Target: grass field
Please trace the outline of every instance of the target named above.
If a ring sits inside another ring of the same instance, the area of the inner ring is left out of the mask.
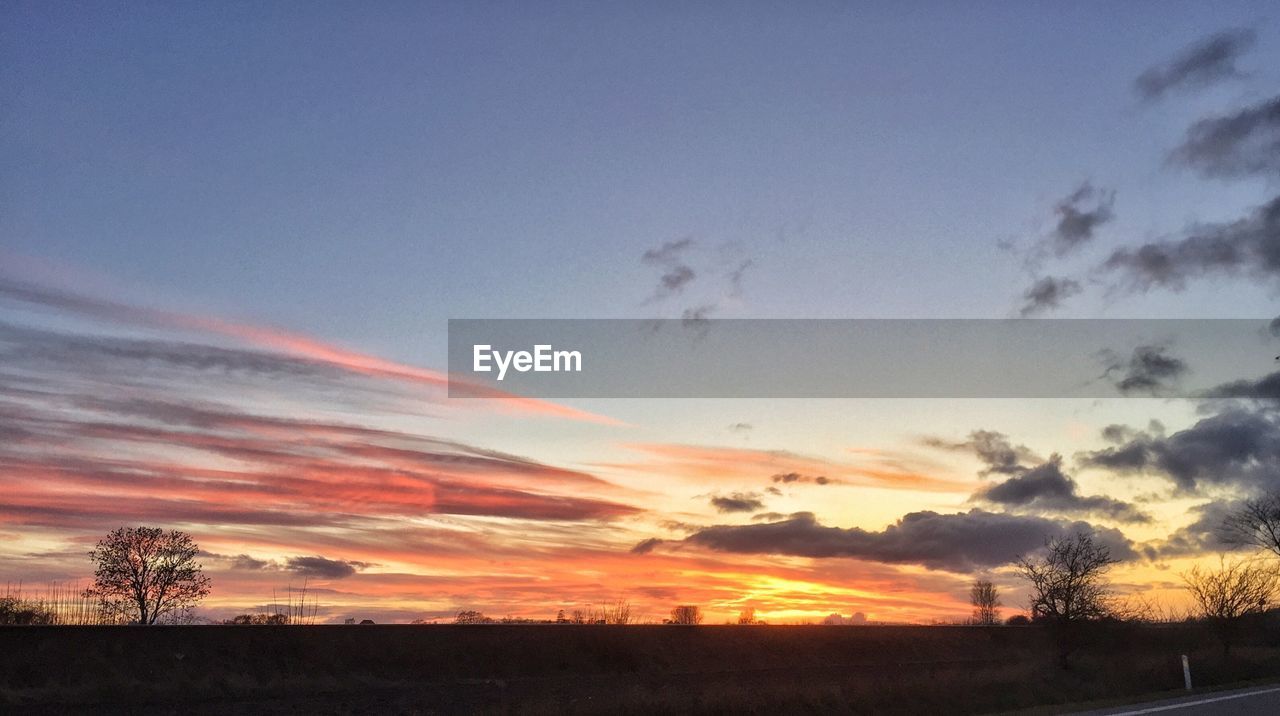
[[[1280,676],[1280,639],[1268,629],[1257,629],[1225,659],[1210,632],[1198,626],[1113,626],[1091,630],[1067,671],[1058,667],[1049,633],[1038,627],[667,626],[455,625],[400,626],[347,626],[0,627],[0,705],[57,713],[71,710],[206,713],[254,710],[281,713],[331,712],[654,713],[722,712],[983,713],[1128,696],[1182,687],[1179,654],[1190,654],[1198,686]]]

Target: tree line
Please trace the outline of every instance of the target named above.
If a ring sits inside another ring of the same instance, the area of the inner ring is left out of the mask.
[[[211,591],[211,582],[196,559],[200,550],[189,533],[152,527],[120,527],[99,541],[89,555],[95,566],[93,583],[79,595],[78,611],[93,603],[97,622],[150,625],[168,621],[181,621]],[[1257,552],[1280,558],[1280,494],[1278,490],[1244,502],[1224,519],[1219,534],[1229,545],[1256,550],[1254,555],[1232,558],[1220,557],[1217,567],[1194,566],[1181,576],[1195,610],[1193,615],[1214,625],[1227,652],[1244,618],[1271,609],[1280,586],[1280,573],[1272,562],[1257,558]],[[1068,649],[1072,625],[1107,620],[1140,620],[1143,615],[1118,597],[1107,576],[1118,561],[1093,533],[1080,532],[1047,540],[1041,553],[1017,558],[1014,572],[1028,584],[1028,617],[1016,615],[1007,623],[1038,623],[1056,628]],[[546,623],[627,625],[638,622],[627,599],[561,612]],[[970,587],[971,624],[998,625],[1001,603],[999,590],[989,578],[977,578]],[[38,603],[7,594],[0,598],[0,623],[56,623],[55,615]],[[315,616],[315,603],[307,605],[300,609],[290,608],[290,614],[245,614],[228,621],[237,624],[273,624],[308,621]],[[677,605],[661,623],[689,626],[703,623],[705,615],[697,605]],[[454,616],[457,624],[524,623],[541,621],[516,618],[492,619],[475,610],[462,610]],[[761,624],[750,607],[738,615],[738,624]]]

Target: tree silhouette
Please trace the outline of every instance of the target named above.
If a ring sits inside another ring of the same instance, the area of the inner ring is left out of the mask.
[[[702,622],[703,616],[698,606],[692,605],[681,605],[672,609],[669,621],[670,624],[685,625],[696,625]]]
[[[96,564],[94,582],[84,595],[98,600],[103,610],[111,617],[149,626],[168,615],[180,615],[188,611],[210,592],[210,579],[202,574],[202,566],[194,561],[199,549],[188,533],[149,527],[122,527],[110,532],[89,555]]]
[[[999,600],[999,592],[992,582],[988,580],[978,579],[972,585],[970,591],[970,600],[973,607],[973,620],[976,624],[989,626],[997,624],[999,619],[999,608],[1002,604]]]
[[[1109,614],[1109,592],[1106,575],[1112,565],[1119,561],[1111,557],[1109,548],[1095,541],[1093,534],[1082,532],[1069,536],[1047,540],[1044,555],[1038,558],[1020,557],[1017,564],[1018,572],[1031,583],[1030,605],[1033,618],[1058,622],[1076,622],[1102,618]]]
[[[1108,547],[1097,542],[1091,533],[1079,532],[1072,535],[1046,540],[1044,553],[1036,558],[1020,557],[1017,563],[1018,572],[1031,583],[1030,608],[1033,619],[1048,623],[1052,629],[1058,650],[1059,665],[1064,669],[1069,668],[1069,657],[1076,648],[1081,635],[1080,625],[1084,622],[1101,619],[1111,614],[1111,596],[1106,574],[1118,560],[1112,558]]]
[[[1236,509],[1227,515],[1223,523],[1223,539],[1230,544],[1264,549],[1280,556],[1280,492],[1272,491],[1257,498],[1246,500]]]
[[[475,610],[461,610],[455,616],[454,624],[490,624],[494,622],[492,618],[485,616],[482,612]]]
[[[1198,565],[1181,575],[1202,617],[1210,621],[1218,632],[1225,656],[1229,654],[1233,638],[1241,621],[1248,615],[1263,612],[1272,603],[1280,582],[1280,577],[1272,566],[1258,561],[1242,560],[1229,562],[1222,558],[1218,568],[1202,570]]]

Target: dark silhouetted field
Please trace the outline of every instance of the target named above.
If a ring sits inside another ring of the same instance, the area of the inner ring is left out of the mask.
[[[340,712],[651,713],[725,712],[980,713],[1135,695],[1181,688],[1180,653],[1190,653],[1197,683],[1206,685],[1280,676],[1280,632],[1255,628],[1225,662],[1210,632],[1195,626],[1115,626],[1093,629],[1067,672],[1058,669],[1049,635],[1040,627],[610,626],[378,626],[0,627],[0,711],[17,706],[50,713],[79,710],[163,713],[265,712],[280,713]]]

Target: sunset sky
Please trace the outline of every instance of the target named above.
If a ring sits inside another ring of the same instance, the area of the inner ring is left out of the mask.
[[[655,621],[677,604],[699,604],[718,623],[749,607],[769,622],[818,621],[831,612],[899,623],[965,619],[969,582],[984,575],[1001,586],[1007,616],[1026,604],[1010,563],[1051,536],[1093,528],[1123,561],[1114,572],[1118,590],[1181,607],[1180,572],[1225,550],[1213,530],[1236,501],[1280,484],[1279,349],[1280,215],[1280,30],[1271,3],[1024,3],[772,6],[768,4],[266,3],[150,4],[7,2],[0,10],[0,466],[0,581],[33,590],[90,578],[89,548],[112,527],[145,523],[192,532],[214,588],[201,613],[212,618],[268,609],[274,595],[307,583],[324,619],[447,620],[460,609],[538,618],[621,598]],[[1213,400],[1161,399],[1161,387],[1197,375],[1176,345],[1117,346],[1114,399],[448,399],[447,319],[506,318],[1255,318],[1262,337],[1255,366]]]

